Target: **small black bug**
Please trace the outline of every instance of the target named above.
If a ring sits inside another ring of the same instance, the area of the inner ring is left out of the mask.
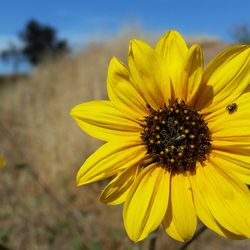
[[[237,111],[238,105],[236,103],[232,103],[230,104],[226,107],[226,111],[227,110],[229,114],[232,114]]]

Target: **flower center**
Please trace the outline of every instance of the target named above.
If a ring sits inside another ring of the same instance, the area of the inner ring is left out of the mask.
[[[186,105],[184,101],[179,102],[176,100],[174,101],[170,101],[168,106],[166,106],[162,109],[155,110],[148,106],[151,114],[145,117],[145,124],[142,125],[143,129],[141,136],[142,141],[146,145],[148,154],[153,158],[154,162],[159,162],[164,167],[170,171],[194,171],[198,160],[200,162],[204,161],[211,148],[209,130],[206,123],[201,115],[191,106]]]

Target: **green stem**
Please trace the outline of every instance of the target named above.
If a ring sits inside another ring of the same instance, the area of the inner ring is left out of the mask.
[[[158,230],[156,230],[150,235],[149,242],[149,250],[155,250],[156,248],[156,243],[158,234]]]

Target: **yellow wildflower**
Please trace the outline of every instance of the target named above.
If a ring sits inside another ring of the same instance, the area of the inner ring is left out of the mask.
[[[113,176],[114,178],[101,193],[100,200],[113,205],[124,203],[123,216],[125,228],[132,241],[139,241],[145,238],[161,224],[169,235],[178,241],[189,241],[194,234],[197,224],[197,217],[210,229],[227,238],[238,239],[250,237],[250,193],[246,185],[250,183],[250,94],[248,84],[250,80],[250,47],[242,45],[229,48],[218,55],[203,70],[203,55],[199,45],[194,45],[189,48],[179,33],[175,31],[169,31],[162,37],[154,48],[139,40],[131,40],[128,57],[128,70],[116,57],[111,60],[108,71],[107,86],[109,100],[97,100],[81,104],[72,109],[71,114],[82,129],[90,135],[107,142],[88,158],[78,172],[77,178],[78,186]]]
[[[6,164],[6,158],[4,157],[5,156],[0,154],[0,167],[4,167]]]

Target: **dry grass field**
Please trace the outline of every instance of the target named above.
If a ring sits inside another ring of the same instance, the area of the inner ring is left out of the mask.
[[[109,61],[113,55],[125,61],[128,47],[128,38],[121,37],[114,40],[99,44],[90,45],[80,52],[53,62],[49,62],[35,70],[26,78],[3,84],[0,83],[0,153],[7,158],[7,165],[0,170],[0,243],[13,250],[78,250],[82,249],[101,250],[111,249],[126,250],[147,249],[148,241],[135,244],[128,239],[123,227],[121,207],[107,206],[98,201],[99,193],[105,185],[105,181],[82,187],[76,187],[75,176],[78,169],[84,161],[101,143],[84,134],[69,115],[70,109],[77,104],[90,100],[106,98],[106,75]],[[250,240],[240,241],[232,241],[224,239],[207,229],[199,239],[191,244],[188,249],[198,250],[223,249],[250,249]],[[183,245],[169,238],[160,228],[156,249],[178,249]],[[219,42],[203,41],[202,45],[207,61],[219,51],[228,45]]]

